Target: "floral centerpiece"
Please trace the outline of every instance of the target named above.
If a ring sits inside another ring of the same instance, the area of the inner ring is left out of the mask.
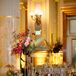
[[[14,45],[12,50],[12,54],[20,54],[25,53],[23,54],[27,53],[27,51],[32,49],[33,46],[31,47],[32,38],[31,40],[30,36],[23,32],[24,33],[15,34],[14,36],[15,40],[14,41]]]
[[[38,50],[39,51],[40,50],[40,51],[47,51],[49,55],[49,52],[54,52],[54,53],[58,53],[60,49],[62,48],[62,44],[60,42],[55,43],[54,46],[52,46],[44,38],[38,38],[38,39],[35,38],[35,34],[30,32],[28,29],[27,33],[26,32],[22,32],[18,34],[14,33],[14,44],[13,44],[13,47],[12,47],[13,49],[12,49],[12,54],[18,54],[21,55],[23,53],[24,55],[27,55],[30,56],[31,52],[33,52]],[[26,63],[27,63],[27,58],[26,58]],[[21,67],[21,70],[22,70],[22,67]],[[27,71],[27,68],[26,68],[26,71]],[[23,59],[24,62],[25,62]],[[26,56],[26,57],[28,57]],[[26,73],[28,73],[26,72]],[[21,59],[21,58],[20,58]]]
[[[39,50],[45,50],[49,48],[46,46],[46,43],[44,39],[42,38],[37,39],[33,38],[35,37],[35,34],[33,33],[30,34],[29,31],[29,29],[27,33],[22,32],[24,33],[14,34],[14,39],[15,37],[14,42],[13,49],[12,50],[12,54],[22,54],[22,53],[27,55],[31,53],[32,51]]]

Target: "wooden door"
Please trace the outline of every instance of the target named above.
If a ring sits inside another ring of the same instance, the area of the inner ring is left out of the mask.
[[[73,48],[76,45],[76,43],[75,43],[76,41],[75,40],[76,39],[76,33],[75,33],[76,26],[75,25],[76,25],[76,7],[68,7],[66,8],[66,7],[65,8],[62,8],[62,13],[63,13],[63,49],[65,50],[63,51],[64,53],[63,56],[65,56],[63,58],[65,62],[72,64],[71,63],[74,63],[74,61],[73,61],[73,56],[74,56],[75,50]],[[74,26],[73,25],[74,25]],[[75,27],[75,28],[74,27]],[[73,30],[74,29],[74,30]],[[75,57],[74,58],[75,58]]]

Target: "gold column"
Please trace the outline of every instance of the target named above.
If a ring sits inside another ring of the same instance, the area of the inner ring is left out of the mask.
[[[20,0],[20,32],[22,32],[26,31],[27,23],[27,2],[24,3],[24,0]]]

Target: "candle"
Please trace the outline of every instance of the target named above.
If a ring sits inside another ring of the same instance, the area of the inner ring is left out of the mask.
[[[53,33],[51,33],[51,45],[53,45]]]

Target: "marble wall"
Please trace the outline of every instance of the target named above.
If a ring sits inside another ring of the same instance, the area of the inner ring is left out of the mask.
[[[5,65],[6,66],[8,64],[14,64],[16,67],[16,60],[14,56],[11,56],[11,52],[13,39],[13,32],[16,31],[18,33],[20,30],[20,1],[18,0],[1,0],[0,2],[0,76],[1,76],[1,74],[5,73],[6,71]]]

